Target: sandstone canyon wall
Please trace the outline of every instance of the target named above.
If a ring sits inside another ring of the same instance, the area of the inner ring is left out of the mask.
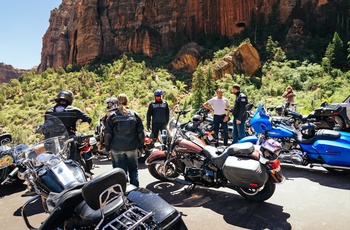
[[[286,20],[298,0],[163,0],[63,0],[59,7],[51,11],[50,24],[43,38],[43,45],[41,57],[40,72],[52,67],[56,69],[69,64],[81,66],[100,56],[115,57],[126,52],[141,53],[151,56],[156,52],[178,45],[183,45],[203,34],[217,34],[229,36],[240,32],[245,25],[249,25],[252,13],[260,15],[267,21],[272,11],[273,6],[277,5],[279,12],[278,20],[282,23]],[[325,4],[328,0],[301,0],[301,5],[311,1],[315,6]]]

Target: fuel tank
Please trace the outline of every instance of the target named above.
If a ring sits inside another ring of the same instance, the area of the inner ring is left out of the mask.
[[[182,140],[179,140],[176,147],[176,151],[180,152],[195,153],[199,153],[204,149],[193,142],[185,139],[180,139]]]

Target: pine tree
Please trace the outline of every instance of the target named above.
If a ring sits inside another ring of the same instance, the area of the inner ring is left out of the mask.
[[[200,63],[194,73],[193,82],[193,87],[192,106],[193,108],[198,109],[205,101],[204,97],[205,95],[205,84],[202,83],[205,81],[205,75],[203,69],[204,68],[202,63]]]

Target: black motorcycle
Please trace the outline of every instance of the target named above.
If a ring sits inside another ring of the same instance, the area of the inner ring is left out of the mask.
[[[92,179],[88,182],[82,166],[75,161],[66,159],[69,154],[69,145],[74,142],[81,143],[93,135],[83,135],[67,138],[64,126],[55,125],[60,121],[55,117],[46,115],[44,123],[41,127],[42,133],[46,136],[44,140],[29,147],[21,153],[26,171],[20,174],[23,179],[27,181],[31,188],[37,195],[28,200],[23,206],[21,212],[28,229],[36,229],[30,224],[27,214],[27,207],[36,200],[41,199],[44,210],[51,215],[42,223],[39,229],[133,229],[137,227],[141,229],[181,229],[181,226],[185,226],[182,221],[181,214],[159,197],[147,190],[135,187],[126,183],[127,179],[124,171],[120,169],[114,169]]]

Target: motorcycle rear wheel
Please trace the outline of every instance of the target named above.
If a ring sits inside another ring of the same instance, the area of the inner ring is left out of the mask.
[[[157,163],[155,164],[147,165],[149,173],[155,178],[162,181],[169,181],[164,175],[164,163]],[[168,166],[168,168],[166,173],[168,178],[177,178],[179,175],[179,173],[177,172],[174,164],[170,163]]]
[[[247,188],[238,187],[237,192],[243,197],[248,200],[256,202],[262,202],[270,198],[274,193],[276,185],[275,184],[271,179],[268,179],[264,186],[262,190]]]

